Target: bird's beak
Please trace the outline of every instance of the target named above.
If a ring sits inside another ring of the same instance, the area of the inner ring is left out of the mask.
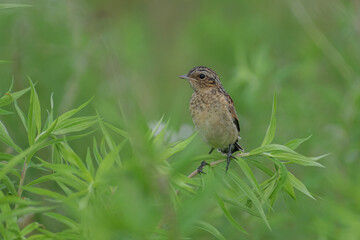
[[[186,75],[182,75],[180,76],[179,77],[179,78],[184,79],[188,79],[190,78]]]
[[[182,75],[178,77],[184,79],[185,79],[192,82],[195,81],[196,81],[196,79],[189,77],[186,75]]]

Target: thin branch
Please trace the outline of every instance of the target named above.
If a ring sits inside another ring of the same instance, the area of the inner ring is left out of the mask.
[[[22,193],[22,189],[26,173],[27,167],[27,159],[24,160],[24,165],[22,171],[19,185],[18,190],[18,196],[21,198]]]
[[[214,166],[223,162],[226,162],[227,159],[222,159],[220,160],[213,161],[210,163],[210,167],[214,167]],[[192,173],[188,175],[188,178],[191,178],[195,176],[199,173],[197,169],[196,170],[192,172]],[[236,157],[244,157],[249,155],[249,153],[240,153],[236,155],[234,156]]]

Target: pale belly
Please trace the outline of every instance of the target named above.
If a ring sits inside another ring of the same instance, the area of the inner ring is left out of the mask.
[[[193,121],[195,125],[205,142],[206,142],[211,146],[215,148],[225,148],[234,143],[238,138],[238,132],[232,118],[230,113],[226,110],[227,111],[218,111],[222,109],[216,108],[218,109],[207,109],[207,111],[201,111],[194,113],[192,113]]]

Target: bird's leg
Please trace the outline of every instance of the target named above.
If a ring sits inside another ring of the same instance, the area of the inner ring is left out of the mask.
[[[203,170],[203,168],[207,165],[211,165],[205,161],[202,161],[200,165],[197,169],[198,173],[201,174],[207,174],[201,170]]]
[[[208,154],[211,154],[213,152],[214,148],[211,148],[211,149]]]
[[[230,158],[235,158],[230,154],[232,154],[231,149],[232,151],[232,143],[231,145],[230,143],[229,148],[227,155],[227,159],[226,172],[228,171],[230,160]]]

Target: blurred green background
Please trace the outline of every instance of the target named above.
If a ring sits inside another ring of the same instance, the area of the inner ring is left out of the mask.
[[[150,125],[162,118],[171,119],[169,128],[183,138],[190,135],[187,125],[192,126],[188,105],[192,90],[186,81],[179,79],[179,75],[186,74],[192,67],[200,65],[208,66],[217,72],[225,88],[233,98],[240,119],[242,144],[247,151],[261,144],[270,117],[272,96],[276,88],[278,97],[277,132],[275,142],[284,143],[292,138],[312,136],[300,149],[303,154],[312,156],[333,153],[322,161],[326,169],[297,167],[291,170],[306,184],[317,200],[299,195],[298,201],[277,201],[270,218],[271,232],[259,218],[243,219],[240,223],[251,234],[240,236],[244,239],[360,239],[360,165],[359,161],[360,155],[360,3],[356,1],[324,0],[300,1],[214,1],[176,1],[156,0],[152,1],[78,0],[38,0],[17,2],[33,5],[25,8],[0,9],[0,59],[13,62],[0,64],[0,95],[5,94],[13,78],[15,91],[28,87],[27,74],[35,82],[40,101],[46,108],[50,106],[49,98],[53,91],[56,112],[61,113],[78,105],[94,95],[94,106],[106,120],[119,126],[128,121],[138,121],[139,115]],[[13,129],[12,136],[17,142],[26,143],[18,121],[10,122],[17,116],[6,116],[7,127]],[[208,147],[197,137],[192,147],[193,155],[207,153]],[[79,143],[73,142],[80,153],[85,151]],[[184,174],[192,171],[197,163],[184,170]]]

